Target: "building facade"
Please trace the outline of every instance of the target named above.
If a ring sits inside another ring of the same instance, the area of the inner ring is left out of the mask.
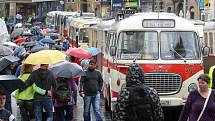
[[[141,12],[156,11],[176,13],[178,16],[181,11],[186,18],[197,19],[202,19],[202,16],[206,16],[207,19],[214,19],[215,13],[214,11],[215,7],[214,0],[0,0],[0,16],[6,15],[7,16],[15,16],[18,12],[22,14],[23,14],[23,16],[33,15],[40,16],[45,16],[47,12],[51,11],[60,10],[70,11],[95,12],[97,16],[102,16],[105,14],[111,13],[111,11],[122,9],[137,9],[143,11]],[[203,9],[201,6],[201,1],[203,1]]]
[[[15,18],[16,14],[18,13],[22,15],[23,19],[23,20],[27,20],[28,16],[30,16],[34,14],[35,14],[36,10],[36,4],[32,3],[32,1],[30,0],[0,0],[0,15],[3,16],[7,17],[12,16]]]
[[[37,7],[36,12],[36,17],[38,17],[38,18],[46,16],[47,13],[51,11],[63,11],[64,9],[64,1],[62,0],[32,0],[33,3],[36,4]]]

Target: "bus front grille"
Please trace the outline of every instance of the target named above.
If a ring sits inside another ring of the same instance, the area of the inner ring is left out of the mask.
[[[158,93],[159,94],[173,94],[177,92],[177,90],[178,92],[181,86],[182,80],[182,79],[180,75],[173,73],[146,73],[145,76],[145,84],[149,86],[150,87],[154,88]]]

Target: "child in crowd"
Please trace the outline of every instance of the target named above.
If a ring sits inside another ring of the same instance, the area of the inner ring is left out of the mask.
[[[6,97],[6,93],[2,91],[0,91],[0,121],[15,121],[15,117],[11,114],[11,112],[6,109],[5,108]]]

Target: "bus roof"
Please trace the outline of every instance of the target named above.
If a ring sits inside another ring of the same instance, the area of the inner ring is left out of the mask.
[[[132,16],[131,16],[113,24],[112,29],[115,30],[119,31],[123,30],[127,31],[132,30],[144,30],[142,29],[149,30],[157,29],[164,30],[162,29],[168,30],[172,30],[189,31],[197,31],[193,23],[188,20],[185,19],[177,16],[174,14],[170,13],[166,13],[148,12],[144,12],[146,13],[141,13],[135,14]],[[160,20],[167,21],[169,20],[174,21],[174,27],[157,27],[151,28],[153,27],[144,28],[143,25],[143,21],[145,21],[146,20]]]
[[[91,19],[75,18],[71,21],[70,26],[72,26],[78,28],[86,28],[96,24],[100,22],[101,19],[97,18]]]
[[[78,16],[78,12],[73,12],[63,11],[59,13],[59,15],[66,16],[67,16],[71,15],[72,17],[72,15],[77,16]]]
[[[215,30],[215,22],[205,22],[205,25],[203,29],[205,30],[203,31],[210,30]]]
[[[93,29],[104,30],[109,30],[112,24],[113,25],[115,23],[115,19],[110,19],[112,20],[104,20],[97,24],[92,26],[91,28]]]
[[[47,16],[54,16],[54,15],[62,12],[63,11],[51,11],[47,13]]]

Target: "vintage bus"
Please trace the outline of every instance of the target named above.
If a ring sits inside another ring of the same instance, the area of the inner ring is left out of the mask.
[[[125,80],[128,68],[131,63],[138,63],[145,72],[145,84],[156,89],[160,97],[162,106],[165,107],[181,107],[185,102],[190,91],[198,88],[197,81],[198,76],[203,73],[201,47],[198,30],[192,22],[183,18],[177,16],[171,13],[159,13],[152,12],[148,13],[139,13],[114,23],[108,31],[105,41],[103,64],[102,72],[104,79],[104,86],[103,90],[107,108],[114,109],[114,104],[116,101],[121,89],[125,86]]]
[[[63,11],[57,14],[57,25],[56,26],[58,34],[59,32],[62,36],[66,30],[64,30],[68,27],[65,27],[69,25],[66,23],[70,21],[67,21],[68,17],[72,18],[70,17],[77,18],[79,14],[77,13],[79,12],[71,12]]]
[[[51,11],[47,13],[46,19],[46,23],[49,27],[53,26],[56,26],[57,22],[57,15],[63,11]]]
[[[86,17],[88,18],[84,17],[85,18],[80,17],[80,18],[73,19],[70,23],[69,36],[72,40],[73,42],[75,41],[79,46],[80,47],[84,49],[89,47],[89,38],[87,32],[87,28],[88,28],[99,23],[100,21],[100,19],[95,17]]]

